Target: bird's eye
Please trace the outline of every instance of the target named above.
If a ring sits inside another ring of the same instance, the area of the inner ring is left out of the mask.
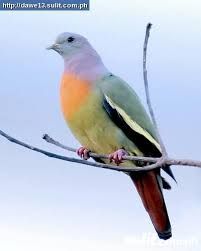
[[[74,37],[70,37],[66,40],[70,43],[72,42],[76,39]]]

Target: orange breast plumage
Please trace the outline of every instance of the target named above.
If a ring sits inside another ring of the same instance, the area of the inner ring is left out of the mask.
[[[63,74],[61,82],[60,94],[61,104],[62,110],[65,118],[68,120],[73,116],[73,114],[77,112],[86,100],[90,93],[91,85],[89,81],[79,79],[76,75],[68,74]]]

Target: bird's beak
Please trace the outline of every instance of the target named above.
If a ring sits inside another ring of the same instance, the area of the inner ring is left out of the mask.
[[[58,48],[58,44],[53,44],[45,49],[50,50],[52,49],[55,50]]]

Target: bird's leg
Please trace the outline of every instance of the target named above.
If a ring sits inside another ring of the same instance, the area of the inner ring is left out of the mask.
[[[82,147],[78,148],[76,152],[78,155],[80,157],[86,160],[90,158],[89,154],[90,150],[85,147]]]
[[[122,149],[118,149],[118,150],[110,154],[109,153],[109,158],[110,162],[113,162],[117,164],[118,165],[122,163],[123,161],[123,156],[129,155],[128,154],[128,152],[126,150]]]

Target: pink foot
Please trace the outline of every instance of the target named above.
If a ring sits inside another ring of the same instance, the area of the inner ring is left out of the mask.
[[[109,157],[110,162],[113,162],[117,164],[118,165],[122,163],[123,161],[123,156],[125,156],[129,154],[123,149],[118,149],[118,150],[110,154]]]
[[[82,158],[86,160],[90,158],[89,154],[90,150],[89,150],[85,147],[81,147],[79,148],[78,148],[76,152],[80,158]]]

